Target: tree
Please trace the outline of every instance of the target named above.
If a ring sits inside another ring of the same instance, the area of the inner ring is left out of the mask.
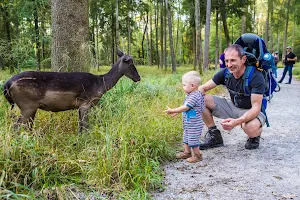
[[[37,64],[36,69],[39,70],[40,70],[41,55],[40,42],[39,25],[38,8],[38,2],[37,0],[33,0],[34,5],[33,6],[34,26],[35,24],[35,35],[36,51],[36,62]]]
[[[52,61],[51,66],[53,71],[89,71],[89,47],[88,43],[89,39],[88,34],[89,29],[88,10],[88,0],[67,0],[63,1],[57,0],[52,0],[51,6],[52,22],[52,52],[51,58]]]
[[[289,12],[290,4],[291,0],[287,0],[286,7],[286,14],[285,23],[284,36],[283,40],[284,40],[283,44],[283,48],[282,59],[284,59],[286,54],[286,48],[287,44],[286,46],[287,38],[287,32],[288,28],[289,16],[290,13]]]
[[[219,26],[218,27],[219,22],[218,19],[219,21],[218,16],[219,14],[217,9],[215,9],[215,16],[216,14],[215,18],[216,22],[215,20],[216,30],[216,36],[215,41],[216,45],[215,54],[215,68],[216,70],[219,62],[219,36],[218,32]]]
[[[5,32],[7,43],[6,42],[7,50],[7,54],[11,54],[12,49],[11,44],[11,33],[10,18],[8,10],[8,3],[6,4],[4,3],[0,5],[1,12],[3,13]],[[9,57],[8,62],[9,67],[11,75],[14,71],[13,62],[13,57],[11,56],[7,56]]]
[[[196,26],[195,37],[195,63],[197,67],[197,71],[201,74],[203,73],[201,63],[201,32],[200,15],[200,4],[199,0],[195,0],[195,22]]]
[[[226,4],[225,0],[220,0],[220,9],[221,17],[223,25],[225,37],[226,39],[226,45],[229,46],[230,44],[230,39],[228,27],[227,22],[227,17],[226,10],[225,6]]]
[[[210,29],[211,13],[211,0],[207,0],[206,15],[205,33],[204,44],[204,51],[203,66],[205,71],[208,70],[209,66],[209,45]]]
[[[173,43],[172,28],[172,23],[171,18],[170,9],[169,5],[168,0],[165,0],[167,13],[168,21],[169,37],[170,48],[171,54],[172,69],[172,73],[175,73],[176,71],[176,60],[175,56]]]

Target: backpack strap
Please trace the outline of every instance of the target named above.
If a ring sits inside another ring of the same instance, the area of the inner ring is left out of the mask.
[[[254,66],[247,66],[245,72],[243,76],[246,76],[242,78],[244,78],[244,90],[246,94],[250,94],[250,88],[249,88],[252,78],[254,71],[257,68]],[[261,106],[261,112],[265,115],[266,119],[266,123],[267,127],[271,126],[269,124],[268,118],[266,112],[267,99],[265,95],[263,95],[263,98]]]
[[[246,94],[250,95],[250,87],[249,87],[251,82],[254,71],[256,67],[254,66],[247,66],[244,73],[243,77],[244,83],[243,85],[245,93]]]
[[[266,112],[266,108],[267,100],[264,96],[263,98],[261,108],[261,112],[265,115],[266,119],[266,122],[265,120],[267,127],[270,127],[268,119]]]

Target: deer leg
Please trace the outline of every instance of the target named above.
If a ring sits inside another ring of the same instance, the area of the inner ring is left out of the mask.
[[[89,128],[88,121],[88,113],[89,107],[87,106],[83,106],[79,108],[79,118],[78,131],[80,134],[83,130],[87,130]]]
[[[35,109],[33,109],[21,110],[21,115],[18,120],[16,125],[15,126],[17,127],[23,124],[24,125],[25,125],[29,128],[30,132],[32,129],[33,123],[37,109],[36,107]]]

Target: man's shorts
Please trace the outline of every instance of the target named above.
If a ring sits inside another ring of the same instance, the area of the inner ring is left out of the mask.
[[[249,110],[250,109],[247,109],[239,108],[234,105],[231,100],[224,98],[216,96],[213,96],[214,102],[216,106],[212,111],[212,115],[218,118],[225,119],[229,118],[233,118],[235,119],[241,117],[245,112]],[[261,122],[261,126],[265,125],[266,117],[261,111],[257,117],[260,122]]]

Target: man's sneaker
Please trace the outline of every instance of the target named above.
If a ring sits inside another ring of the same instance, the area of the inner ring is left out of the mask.
[[[210,148],[212,148],[219,147],[224,145],[223,142],[222,136],[220,130],[216,129],[218,128],[212,128],[214,129],[209,129],[205,136],[204,141],[202,144],[200,141],[200,149],[203,150]]]
[[[248,138],[248,139],[245,145],[245,148],[249,150],[257,149],[259,146],[260,136],[259,136],[252,138]]]

